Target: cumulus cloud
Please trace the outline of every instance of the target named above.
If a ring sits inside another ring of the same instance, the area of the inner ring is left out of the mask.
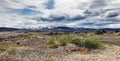
[[[118,0],[0,0],[0,27],[7,27],[24,28],[37,28],[50,27],[48,28],[60,26],[72,27],[76,28],[75,27],[81,28],[79,27],[90,28],[120,28],[120,7],[119,9],[120,3],[119,5],[120,1]]]

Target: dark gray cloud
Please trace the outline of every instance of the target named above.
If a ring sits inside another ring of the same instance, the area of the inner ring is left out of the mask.
[[[81,16],[79,15],[71,17],[72,16],[66,15],[50,15],[50,16],[46,18],[44,17],[38,17],[32,18],[33,20],[42,21],[50,21],[48,22],[55,21],[59,21],[57,22],[62,21],[74,21],[83,20],[87,17],[85,16]]]

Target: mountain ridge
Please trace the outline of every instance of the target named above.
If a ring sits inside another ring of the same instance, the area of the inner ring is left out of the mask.
[[[26,30],[31,30],[32,32],[32,30],[36,31],[39,30],[37,31],[42,30],[61,30],[62,32],[62,30],[75,31],[89,31],[100,30],[113,31],[120,30],[120,28],[103,28],[99,29],[87,28],[78,28],[66,27],[58,27],[48,28],[36,29],[27,29],[23,28],[19,29],[20,28],[14,28],[4,27],[0,27],[0,32],[7,31],[13,31]]]

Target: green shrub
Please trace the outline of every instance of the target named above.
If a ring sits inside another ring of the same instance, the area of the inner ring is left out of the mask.
[[[72,35],[64,35],[62,36],[57,39],[62,47],[63,46],[64,46],[68,44],[69,42],[70,44],[70,41],[75,37]]]
[[[51,39],[47,42],[46,47],[55,48],[56,48],[60,45],[58,41],[57,42],[56,38],[53,38]]]
[[[57,37],[50,39],[50,41],[46,44],[52,47],[55,47],[64,46],[70,43],[77,45],[81,47],[89,48],[94,49],[100,49],[102,47],[102,43],[98,40],[101,39],[97,36],[93,34],[89,34],[84,36],[76,35],[63,35],[59,37]]]
[[[7,50],[12,51],[16,51],[15,47],[11,45],[0,45],[0,51],[6,51]]]
[[[72,35],[61,35],[63,36],[55,37],[51,38],[47,43],[46,46],[48,47],[52,47],[57,48],[59,46],[64,46],[71,42],[71,40],[75,37]]]
[[[84,44],[86,48],[96,49],[100,49],[102,47],[102,43],[98,41],[90,39],[85,39],[85,43]]]
[[[7,46],[2,46],[1,44],[0,49],[2,51],[6,50],[11,47]]]
[[[73,39],[71,43],[75,44],[82,47],[83,45],[84,47],[84,41],[82,39],[76,38],[77,39]]]
[[[89,48],[94,49],[100,49],[102,46],[102,44],[99,40],[98,36],[95,37],[93,34],[89,34],[89,35],[84,36],[86,37],[77,38],[73,39],[72,42],[72,43],[77,45],[81,47]]]

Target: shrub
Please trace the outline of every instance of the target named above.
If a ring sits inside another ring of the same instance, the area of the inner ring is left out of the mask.
[[[60,45],[58,41],[57,42],[56,38],[53,38],[51,39],[47,42],[46,47],[55,48],[56,48]]]
[[[72,35],[61,35],[63,36],[55,37],[51,38],[47,43],[46,46],[49,47],[54,47],[55,48],[59,46],[64,46],[71,42],[71,40],[76,36]]]
[[[0,37],[0,38],[0,42],[4,40],[6,39],[2,37]]]
[[[116,33],[120,32],[120,30],[115,30]]]
[[[46,44],[49,45],[51,47],[55,47],[64,46],[68,44],[68,43],[72,43],[79,46],[79,47],[83,47],[93,49],[99,49],[104,46],[102,44],[99,40],[98,42],[99,39],[98,36],[97,36],[93,34],[89,34],[85,36],[84,37],[79,35],[63,35],[58,38],[53,38]]]
[[[107,32],[104,30],[97,30],[96,29],[95,34],[103,34]]]
[[[102,43],[103,42],[98,41],[102,38],[99,36],[94,34],[94,33],[91,33],[87,34],[85,36],[81,36],[73,39],[71,43],[78,45],[78,46],[92,49],[102,49],[104,47]]]
[[[117,33],[115,34],[119,36],[120,36],[120,32],[119,32]]]
[[[39,34],[25,34],[18,36],[22,39],[25,39],[33,37],[37,37],[41,35]]]
[[[12,51],[16,51],[15,47],[11,45],[0,45],[0,51],[7,51],[5,50],[9,51],[7,50]]]
[[[9,48],[11,47],[7,46],[2,46],[1,44],[0,49],[2,51],[4,51],[8,49]]]
[[[102,47],[102,43],[98,41],[91,39],[85,39],[84,42],[85,40],[84,45],[86,48],[96,49],[100,49]]]
[[[73,39],[71,43],[75,44],[79,46],[84,46],[84,41],[81,40],[83,39],[75,38],[77,39]]]
[[[57,39],[62,47],[63,46],[64,46],[71,42],[71,41],[74,37],[74,35],[64,35],[62,36]]]
[[[102,43],[98,41],[94,40],[96,39],[86,38],[82,38],[84,39],[76,39],[72,40],[72,43],[78,45],[78,46],[87,48],[94,49],[100,49],[102,47]]]

